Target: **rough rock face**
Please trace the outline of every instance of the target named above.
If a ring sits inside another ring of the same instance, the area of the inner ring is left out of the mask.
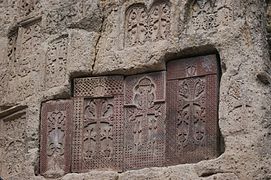
[[[217,158],[196,163],[165,167],[154,167],[120,173],[109,171],[93,171],[85,173],[71,173],[59,178],[64,180],[75,179],[172,179],[271,179],[271,69],[269,48],[270,40],[271,2],[255,0],[109,0],[3,0],[0,3],[0,136],[0,176],[6,180],[23,179],[47,179],[39,174],[40,126],[41,103],[50,100],[71,98],[73,89],[72,82],[74,78],[80,77],[106,75],[131,75],[139,73],[165,70],[168,61],[187,57],[217,53],[220,57],[221,77],[219,92],[219,128],[224,142],[223,146],[224,152]]]

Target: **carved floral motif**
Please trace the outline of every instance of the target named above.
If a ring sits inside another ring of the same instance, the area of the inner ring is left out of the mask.
[[[40,59],[39,49],[41,44],[42,38],[41,28],[40,21],[38,22],[33,22],[33,24],[30,24],[19,29],[19,34],[18,41],[17,46],[18,44],[18,53],[16,53],[17,63],[18,61],[17,74],[22,77],[23,77],[27,75],[32,71],[39,71],[40,61],[39,57]]]
[[[127,40],[130,45],[140,44],[141,45],[145,43],[146,41],[148,28],[147,25],[147,15],[146,10],[144,6],[139,5],[130,9],[127,16]]]
[[[170,9],[169,5],[165,3],[160,3],[162,4],[157,4],[153,6],[150,12],[150,18],[149,16],[150,21],[149,26],[151,34],[151,39],[152,41],[159,40],[167,39],[168,36],[170,32]]]
[[[48,146],[47,155],[50,156],[54,155],[55,154],[62,156],[64,153],[64,140],[65,132],[64,134],[65,124],[65,120],[66,118],[64,112],[58,111],[54,111],[56,112],[52,112],[48,113],[48,123],[49,121],[48,129],[49,127],[48,134]]]
[[[125,115],[126,123],[125,121],[124,144],[125,147],[124,152],[124,159],[125,169],[135,169],[145,167],[156,166],[160,166],[163,164],[164,152],[164,125],[163,127],[165,108],[163,100],[158,101],[157,92],[160,91],[162,95],[164,90],[163,83],[163,72],[150,74],[150,76],[146,75],[130,77],[126,80],[126,102],[125,109],[126,113]]]
[[[40,20],[36,20],[27,24],[20,27],[19,26],[18,32],[16,32],[9,36],[8,51],[8,61],[11,77],[24,77],[26,76],[33,71],[39,72],[40,68],[40,48],[41,42],[43,37],[42,37]]]
[[[62,37],[50,43],[47,53],[46,72],[46,76],[45,80],[46,86],[51,88],[52,87],[59,86],[59,85],[64,83],[66,78],[66,74],[67,54],[67,39],[69,39],[65,36],[66,37]]]
[[[201,143],[205,136],[205,112],[206,90],[205,83],[204,79],[196,78],[194,79],[184,80],[179,82],[179,103],[178,107],[180,108],[178,112],[178,117],[176,126],[177,128],[177,137],[178,149],[181,151],[187,144],[189,138],[192,138],[195,144]]]
[[[192,5],[191,10],[192,11],[191,16],[190,27],[189,31],[196,30],[207,30],[218,27],[219,26],[229,26],[231,22],[232,20],[233,22],[233,12],[232,8],[220,1],[212,0],[195,0]]]
[[[47,147],[48,165],[48,169],[47,173],[56,172],[60,172],[64,173],[62,169],[64,169],[64,167],[62,167],[64,163],[64,148],[65,142],[64,144],[65,138],[65,123],[66,119],[65,112],[59,111],[56,111],[48,113],[48,138],[47,143],[48,143]]]
[[[134,150],[135,152],[140,151],[142,151],[143,146],[148,147],[152,149],[155,149],[154,144],[155,146],[155,140],[157,125],[157,117],[162,114],[161,113],[161,107],[159,104],[155,104],[155,97],[154,93],[155,89],[154,83],[148,78],[144,77],[146,78],[141,79],[135,87],[134,92],[134,104],[136,107],[130,115],[129,119],[134,125],[133,131],[134,137]],[[144,134],[148,134],[147,139],[144,139]],[[148,127],[147,129],[144,127]]]
[[[218,102],[218,77],[217,60],[215,55],[208,55],[172,61],[167,64],[167,116],[166,127],[167,139],[166,143],[168,148],[166,148],[166,160],[168,165],[184,163],[191,163],[198,162],[205,159],[209,159],[217,156],[219,144],[218,137],[219,137],[218,130],[217,104]]]
[[[113,116],[113,108],[112,99],[91,99],[86,101],[84,115],[83,146],[83,154],[84,164],[90,168],[102,168],[109,167],[112,160],[113,152],[113,126],[111,123],[111,119]]]
[[[41,123],[41,134],[40,167],[40,173],[47,177],[57,177],[61,176],[70,171],[70,160],[71,156],[70,151],[71,136],[70,127],[72,119],[72,111],[73,105],[72,101],[68,100],[61,100],[57,101],[51,101],[47,102],[42,105],[41,118],[42,116]]]
[[[84,0],[78,0],[78,2],[74,1],[75,2],[70,2],[67,6],[61,7],[57,9],[54,9],[46,13],[45,18],[45,32],[49,33],[50,34],[54,34],[63,31],[67,26],[71,25],[72,22],[82,16],[83,7],[84,8],[88,7],[84,3],[83,4]]]
[[[101,77],[77,78],[74,82],[75,111],[74,128],[73,147],[72,172],[84,172],[93,169],[110,169],[120,171],[122,170],[123,160],[123,76],[103,76]]]
[[[3,164],[1,177],[6,179],[11,178],[19,177],[23,171],[25,159],[26,143],[26,131],[25,116],[24,114],[19,117],[14,119],[10,119],[4,120],[0,119],[2,126],[2,127],[1,131],[6,132],[0,140],[4,142],[3,143],[0,148],[1,150],[3,147],[3,153],[1,157],[1,160]]]
[[[147,9],[144,4],[138,4],[134,5],[129,8],[128,9],[126,13],[126,44],[129,46],[139,45],[143,45],[145,42],[150,41],[162,40],[167,39],[168,36],[170,32],[170,6],[166,3],[155,3],[149,11]]]

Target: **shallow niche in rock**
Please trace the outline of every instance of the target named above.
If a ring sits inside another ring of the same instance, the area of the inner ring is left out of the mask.
[[[218,126],[218,103],[220,74],[219,57],[215,54],[207,55],[168,61],[167,70],[163,71],[144,73],[126,76],[118,75],[77,78],[73,78],[73,98],[68,100],[56,100],[42,104],[41,155],[41,170],[45,176],[53,172],[85,172],[92,170],[113,170],[118,172],[149,167],[159,167],[190,163],[196,163],[202,160],[214,159],[224,152],[224,141]],[[65,151],[67,144],[72,144],[71,152]]]

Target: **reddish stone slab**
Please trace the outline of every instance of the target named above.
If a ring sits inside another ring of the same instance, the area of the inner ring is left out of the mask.
[[[208,55],[206,56],[202,56],[190,58],[171,61],[167,64],[167,80],[181,79],[193,77],[204,76],[211,74],[217,74],[217,62],[216,55]]]
[[[75,113],[73,135],[72,172],[86,172],[93,169],[100,170],[109,170],[122,171],[123,157],[123,104],[124,100],[123,95],[123,76],[103,76],[101,77],[80,78],[75,79],[74,90],[75,88],[74,109]]]
[[[186,59],[183,59],[169,62],[167,66],[167,117],[166,130],[167,134],[166,143],[166,165],[172,165],[184,163],[194,163],[199,161],[216,157],[218,152],[219,137],[218,130],[218,107],[218,72],[216,56],[214,55],[210,55],[208,56],[204,56]]]
[[[166,112],[165,101],[165,72],[157,72],[153,73],[130,76],[125,79],[125,116],[124,139],[124,170],[144,168],[147,167],[163,166],[165,155],[165,116]]]
[[[79,78],[75,79],[74,82],[74,97],[106,97],[121,94],[123,94],[123,76],[101,76],[99,77]]]
[[[47,177],[58,177],[63,175],[66,173],[70,172],[71,154],[71,125],[73,117],[73,104],[72,100],[59,100],[57,101],[50,101],[42,104],[41,115],[41,137],[40,160],[40,173]]]

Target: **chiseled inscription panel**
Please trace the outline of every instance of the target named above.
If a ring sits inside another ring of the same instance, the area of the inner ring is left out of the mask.
[[[41,174],[48,177],[56,177],[64,175],[66,173],[70,172],[71,152],[71,128],[73,116],[73,102],[70,100],[60,100],[58,101],[50,101],[42,104],[41,121],[41,139],[40,170]]]
[[[202,160],[216,157],[218,152],[218,122],[217,118],[218,90],[218,78],[217,61],[215,55],[205,56],[168,62],[167,69],[167,136],[166,155],[167,165],[171,165],[185,163],[193,163]]]
[[[124,138],[124,170],[133,169],[137,169],[146,167],[163,166],[165,155],[165,116],[166,112],[165,105],[165,72],[153,73],[140,75],[130,76],[125,79],[125,115]]]
[[[109,76],[107,77],[99,77],[81,78],[75,79],[74,86],[74,100],[75,104],[74,111],[75,112],[74,125],[72,170],[74,172],[85,172],[94,169],[109,169],[118,171],[122,171],[123,157],[123,89],[123,76]]]

